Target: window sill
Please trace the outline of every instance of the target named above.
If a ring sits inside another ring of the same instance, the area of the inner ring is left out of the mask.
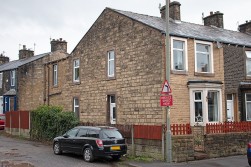
[[[72,85],[80,85],[82,83],[80,81],[76,82],[78,81],[73,81]]]
[[[251,76],[247,75],[246,74],[246,79],[251,79]]]
[[[116,77],[107,77],[107,80],[116,80]]]
[[[207,73],[195,72],[195,74],[193,75],[197,76],[210,77],[215,77],[215,74],[213,73]]]
[[[171,70],[171,74],[184,75],[188,75],[188,71],[183,71]]]

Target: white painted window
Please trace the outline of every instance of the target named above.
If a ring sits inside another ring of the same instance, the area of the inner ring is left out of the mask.
[[[251,121],[251,94],[250,93],[246,93],[245,95],[245,99],[246,113],[246,119],[247,121]]]
[[[53,67],[53,85],[56,86],[57,86],[58,82],[58,68],[57,64],[54,64]]]
[[[221,89],[213,88],[190,88],[190,122],[192,126],[195,125],[200,125],[205,126],[207,122],[208,123],[217,123],[222,121],[222,104]]]
[[[74,59],[73,66],[73,81],[75,82],[79,82],[79,74],[80,76],[79,71],[79,67],[80,63],[79,59],[75,60]]]
[[[108,77],[114,77],[115,71],[115,56],[114,51],[109,51],[108,54],[108,60],[107,58],[108,62],[107,61],[108,64]]]
[[[11,86],[15,86],[15,70],[12,70],[10,73]]]
[[[73,99],[73,107],[74,113],[77,118],[79,118],[79,99],[75,97]]]
[[[214,72],[213,63],[213,56],[212,43],[205,42],[199,41],[195,41],[195,72],[202,73],[212,73]]]
[[[187,40],[185,39],[172,37],[171,40],[172,41],[171,44],[172,51],[171,54],[171,68],[172,70],[181,71],[188,71],[187,51]]]
[[[247,76],[251,76],[251,51],[247,51],[245,52],[246,54],[246,70]]]

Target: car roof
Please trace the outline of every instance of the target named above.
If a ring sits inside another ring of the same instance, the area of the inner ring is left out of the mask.
[[[115,130],[119,130],[117,128],[109,126],[78,126],[74,128],[76,128],[90,129],[95,130],[101,130],[106,129]]]

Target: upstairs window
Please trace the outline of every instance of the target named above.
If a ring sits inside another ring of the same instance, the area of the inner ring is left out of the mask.
[[[195,48],[196,52],[195,59],[195,72],[202,73],[213,73],[213,63],[212,48],[212,44],[210,43],[200,42],[196,42]]]
[[[10,73],[11,86],[15,86],[15,70],[12,70]]]
[[[187,41],[185,39],[179,38],[172,38],[172,44],[171,42],[172,52],[171,56],[172,60],[171,65],[171,69],[175,71],[188,71],[187,64],[187,58],[186,51]]]
[[[247,76],[251,76],[251,51],[247,51],[245,52],[246,54],[246,70]]]
[[[73,81],[75,82],[79,82],[79,66],[80,62],[79,64],[79,59],[75,60],[74,59],[73,66]]]
[[[58,82],[58,67],[56,63],[54,66],[53,64],[53,86],[57,86]]]
[[[108,66],[108,72],[107,70],[108,74],[108,77],[114,77],[115,71],[115,56],[114,51],[109,51],[107,57],[108,55],[108,60],[107,58],[108,62],[107,60]]]

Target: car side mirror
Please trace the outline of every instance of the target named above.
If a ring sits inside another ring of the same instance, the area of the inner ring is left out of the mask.
[[[63,135],[64,138],[68,138],[70,136],[66,134]]]

